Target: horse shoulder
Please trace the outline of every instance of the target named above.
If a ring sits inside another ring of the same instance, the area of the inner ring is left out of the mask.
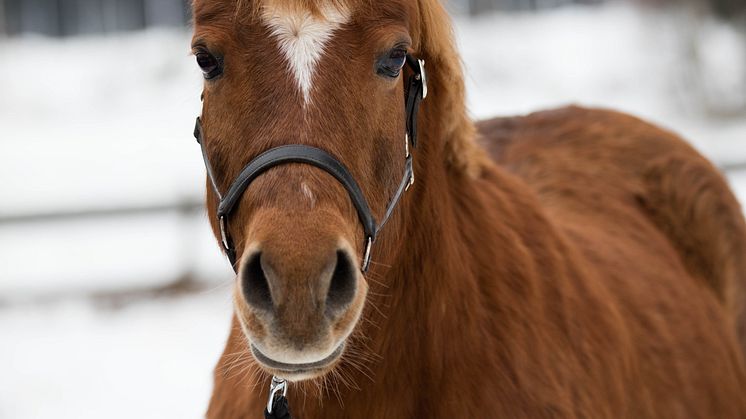
[[[497,118],[477,124],[482,144],[498,165],[522,179],[535,194],[552,221],[580,256],[581,263],[593,273],[585,281],[598,281],[608,289],[615,304],[619,305],[626,326],[635,342],[632,357],[646,384],[648,398],[664,400],[667,375],[679,376],[678,391],[693,395],[699,391],[693,381],[717,382],[724,394],[707,396],[724,400],[745,388],[742,350],[746,345],[746,224],[737,201],[717,169],[675,134],[628,115],[606,110],[567,107],[519,117]],[[720,365],[707,371],[692,371],[685,363]],[[671,348],[665,358],[656,352],[661,345]],[[742,341],[738,350],[737,333]]]

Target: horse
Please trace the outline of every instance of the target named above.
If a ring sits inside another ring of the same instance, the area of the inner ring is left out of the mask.
[[[276,375],[294,418],[451,418],[474,417],[537,418],[746,418],[746,313],[746,225],[738,203],[716,168],[676,135],[631,116],[608,110],[570,107],[474,123],[466,112],[463,74],[448,15],[438,0],[193,0],[193,51],[204,76],[203,107],[196,131],[208,167],[206,201],[211,227],[237,272],[232,291],[234,308],[227,345],[216,367],[207,418],[258,418],[279,389],[270,378]]]

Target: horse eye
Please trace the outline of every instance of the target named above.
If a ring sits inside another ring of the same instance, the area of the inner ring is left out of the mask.
[[[204,75],[205,79],[211,79],[221,74],[222,72],[222,68],[220,60],[211,54],[204,51],[200,51],[195,54],[197,63],[201,69]]]
[[[399,74],[405,63],[407,53],[405,49],[399,48],[395,48],[389,52],[386,56],[379,58],[377,65],[377,74],[393,78],[398,77]]]

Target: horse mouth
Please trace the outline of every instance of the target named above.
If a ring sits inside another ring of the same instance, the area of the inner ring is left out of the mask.
[[[255,359],[264,367],[269,370],[274,374],[290,379],[302,377],[309,377],[321,374],[334,364],[341,356],[345,346],[343,341],[330,355],[320,360],[308,363],[286,363],[274,360],[263,353],[252,344],[250,345],[251,351]]]

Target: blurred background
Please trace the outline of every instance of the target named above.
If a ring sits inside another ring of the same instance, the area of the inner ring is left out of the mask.
[[[202,416],[211,390],[211,371],[222,349],[229,328],[231,272],[209,230],[203,205],[204,171],[199,149],[191,135],[194,119],[200,109],[201,74],[190,55],[189,9],[183,0],[0,0],[0,418],[186,418]],[[456,34],[466,69],[470,109],[475,118],[523,113],[570,103],[614,108],[636,114],[681,134],[723,169],[742,200],[746,200],[746,1],[737,0],[450,0],[447,4],[454,17]]]

